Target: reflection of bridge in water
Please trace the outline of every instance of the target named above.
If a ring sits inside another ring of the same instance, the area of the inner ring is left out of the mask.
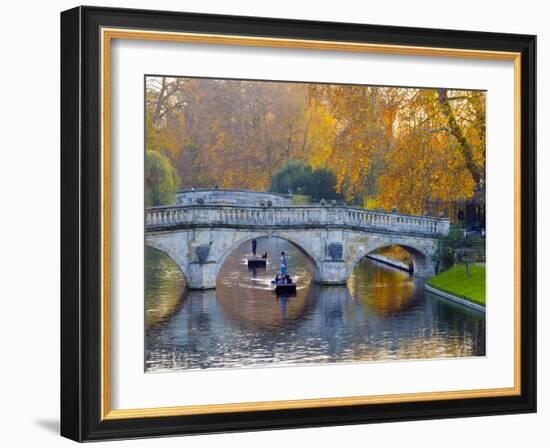
[[[206,289],[215,288],[217,276],[226,258],[240,245],[255,238],[274,237],[286,240],[297,246],[312,263],[314,280],[323,284],[344,284],[358,261],[371,252],[386,246],[398,245],[406,249],[412,255],[414,275],[425,277],[434,274],[433,255],[437,248],[437,238],[449,232],[449,219],[373,211],[343,206],[327,206],[319,205],[297,206],[244,205],[240,202],[236,204],[201,203],[186,204],[183,199],[181,205],[147,208],[146,213],[146,244],[165,253],[173,259],[183,273],[189,289]]]
[[[350,286],[321,286],[311,282],[297,297],[279,298],[270,291],[254,289],[255,294],[243,295],[243,290],[236,291],[228,288],[186,291],[174,313],[158,325],[147,330],[146,347],[146,370],[153,371],[210,368],[234,368],[333,362],[372,361],[386,359],[409,359],[481,355],[485,353],[485,328],[483,315],[464,307],[425,295],[422,281],[414,281],[405,273],[368,260],[351,277]],[[227,281],[235,265],[227,272],[221,271],[220,280]]]

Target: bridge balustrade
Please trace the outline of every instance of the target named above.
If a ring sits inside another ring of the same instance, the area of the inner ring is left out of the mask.
[[[249,207],[245,206],[175,205],[177,206],[153,207],[146,209],[146,230],[152,230],[191,225],[213,225],[257,227],[275,226],[292,227],[315,226],[338,226],[371,229],[382,229],[387,231],[429,234],[444,234],[448,233],[450,222],[447,218],[440,218],[374,211],[342,206],[327,207],[320,206]]]

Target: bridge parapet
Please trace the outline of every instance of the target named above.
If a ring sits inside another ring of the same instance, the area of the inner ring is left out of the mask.
[[[226,205],[175,205],[177,206],[153,207],[146,210],[146,231],[165,230],[190,226],[230,226],[247,228],[268,227],[300,228],[315,227],[345,227],[369,230],[375,229],[393,232],[410,233],[415,233],[434,236],[448,234],[450,223],[449,218],[440,218],[374,211],[344,206],[293,206],[257,207]]]
[[[200,199],[205,204],[230,205],[253,206],[260,206],[262,202],[266,204],[269,200],[275,206],[288,206],[292,205],[292,200],[290,195],[286,195],[275,193],[248,190],[228,189],[196,189],[192,190],[181,190],[176,193],[176,203],[179,205],[190,205],[197,204]]]

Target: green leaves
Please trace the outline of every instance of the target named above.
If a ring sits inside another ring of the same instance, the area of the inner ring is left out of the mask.
[[[308,164],[300,160],[290,160],[283,165],[271,178],[270,191],[286,194],[290,193],[309,196],[314,202],[318,202],[322,199],[328,200],[333,199],[337,199],[336,186],[336,176],[330,171],[324,168],[314,169]]]
[[[181,182],[180,178],[169,159],[156,151],[146,150],[145,169],[145,206],[167,205],[175,203],[175,193]]]

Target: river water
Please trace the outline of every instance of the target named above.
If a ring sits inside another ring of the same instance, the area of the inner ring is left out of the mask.
[[[276,238],[258,239],[258,253],[267,251],[270,256],[267,268],[249,270],[246,264],[246,254],[250,252],[249,244],[240,247],[226,261],[218,277],[216,290],[202,291],[186,291],[183,277],[174,263],[165,255],[153,249],[146,249],[145,346],[145,370],[150,372],[193,369],[255,367],[350,362],[478,356],[485,356],[485,319],[484,314],[439,298],[425,291],[423,281],[412,277],[407,273],[368,259],[361,261],[354,270],[346,286],[320,286],[312,282],[309,260],[292,244]],[[291,296],[277,296],[270,288],[270,282],[278,271],[278,255],[283,250],[287,253],[288,271],[298,283],[297,293]]]

